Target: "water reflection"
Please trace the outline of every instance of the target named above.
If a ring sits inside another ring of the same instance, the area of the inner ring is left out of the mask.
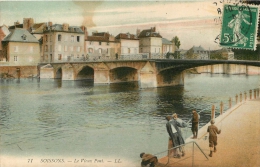
[[[28,155],[32,155],[36,153],[40,155],[45,154],[90,156],[99,155],[110,155],[114,157],[136,159],[136,155],[145,150],[156,153],[160,150],[167,148],[167,133],[165,127],[165,116],[170,115],[175,112],[185,121],[189,121],[191,117],[191,112],[194,108],[199,112],[201,117],[200,126],[205,125],[210,119],[210,111],[213,104],[219,109],[219,103],[223,100],[225,110],[227,107],[227,101],[230,96],[234,97],[238,90],[243,92],[257,87],[259,76],[253,76],[248,77],[238,76],[214,75],[208,74],[203,74],[199,75],[185,75],[185,86],[178,86],[158,88],[140,89],[137,82],[121,83],[105,85],[96,85],[90,80],[79,81],[43,80],[20,79],[18,84],[16,80],[1,80],[0,89],[0,108],[1,106],[0,117],[1,139],[0,145],[2,154],[20,155],[21,151],[16,143],[24,150],[26,150]],[[185,134],[186,138],[191,133],[190,128],[187,128]]]

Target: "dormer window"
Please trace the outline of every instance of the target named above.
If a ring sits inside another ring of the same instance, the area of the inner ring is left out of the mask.
[[[149,36],[150,34],[150,32],[148,32],[147,31],[146,36]]]
[[[24,40],[26,40],[26,37],[28,37],[24,34],[20,37]]]
[[[127,34],[128,38],[130,38],[130,34]]]

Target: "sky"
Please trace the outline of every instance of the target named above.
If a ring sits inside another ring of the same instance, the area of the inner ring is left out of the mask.
[[[161,1],[128,1],[124,0],[118,1],[39,1],[4,1],[0,0],[0,25],[4,24],[8,26],[12,25],[18,20],[21,24],[24,18],[34,18],[34,23],[47,22],[51,21],[51,22],[59,24],[67,23],[72,26],[86,26],[90,35],[93,31],[104,32],[108,32],[115,36],[120,33],[130,33],[135,34],[137,29],[148,29],[155,26],[157,31],[165,38],[171,40],[173,37],[178,36],[181,43],[180,49],[189,49],[193,46],[201,46],[205,49],[218,49],[219,46],[214,39],[220,34],[220,21],[221,15],[218,14],[217,9],[222,7],[222,3],[218,0],[213,1],[209,0],[193,0],[187,1],[183,0]]]

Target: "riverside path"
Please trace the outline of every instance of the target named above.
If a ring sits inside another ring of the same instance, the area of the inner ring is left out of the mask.
[[[208,156],[210,152],[209,148],[207,128],[209,124],[206,125],[199,130],[199,135],[198,139],[187,139],[185,143],[190,143],[185,146],[186,154],[185,156],[178,159],[172,157],[172,155],[168,160],[168,156],[159,159],[159,163],[156,167],[184,167],[188,166],[201,167],[259,167],[260,165],[260,99],[259,97],[255,99],[242,102],[233,107],[217,118],[215,125],[219,128],[221,128],[221,133],[218,137],[217,153],[213,153],[213,157]],[[199,145],[201,149],[205,154],[205,155],[201,152],[199,148],[193,143],[188,142],[195,141]],[[195,145],[193,148],[193,144]]]

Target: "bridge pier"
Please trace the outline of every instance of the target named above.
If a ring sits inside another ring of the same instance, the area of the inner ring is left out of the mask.
[[[139,71],[138,70],[138,75],[139,87],[142,88],[146,88],[157,87],[157,80],[156,71],[153,66],[152,66],[150,62],[147,62],[143,68]]]
[[[63,66],[62,67],[62,80],[75,80],[74,69],[72,65],[71,64],[67,64]]]
[[[94,84],[108,84],[110,83],[110,79],[109,70],[94,70]]]

